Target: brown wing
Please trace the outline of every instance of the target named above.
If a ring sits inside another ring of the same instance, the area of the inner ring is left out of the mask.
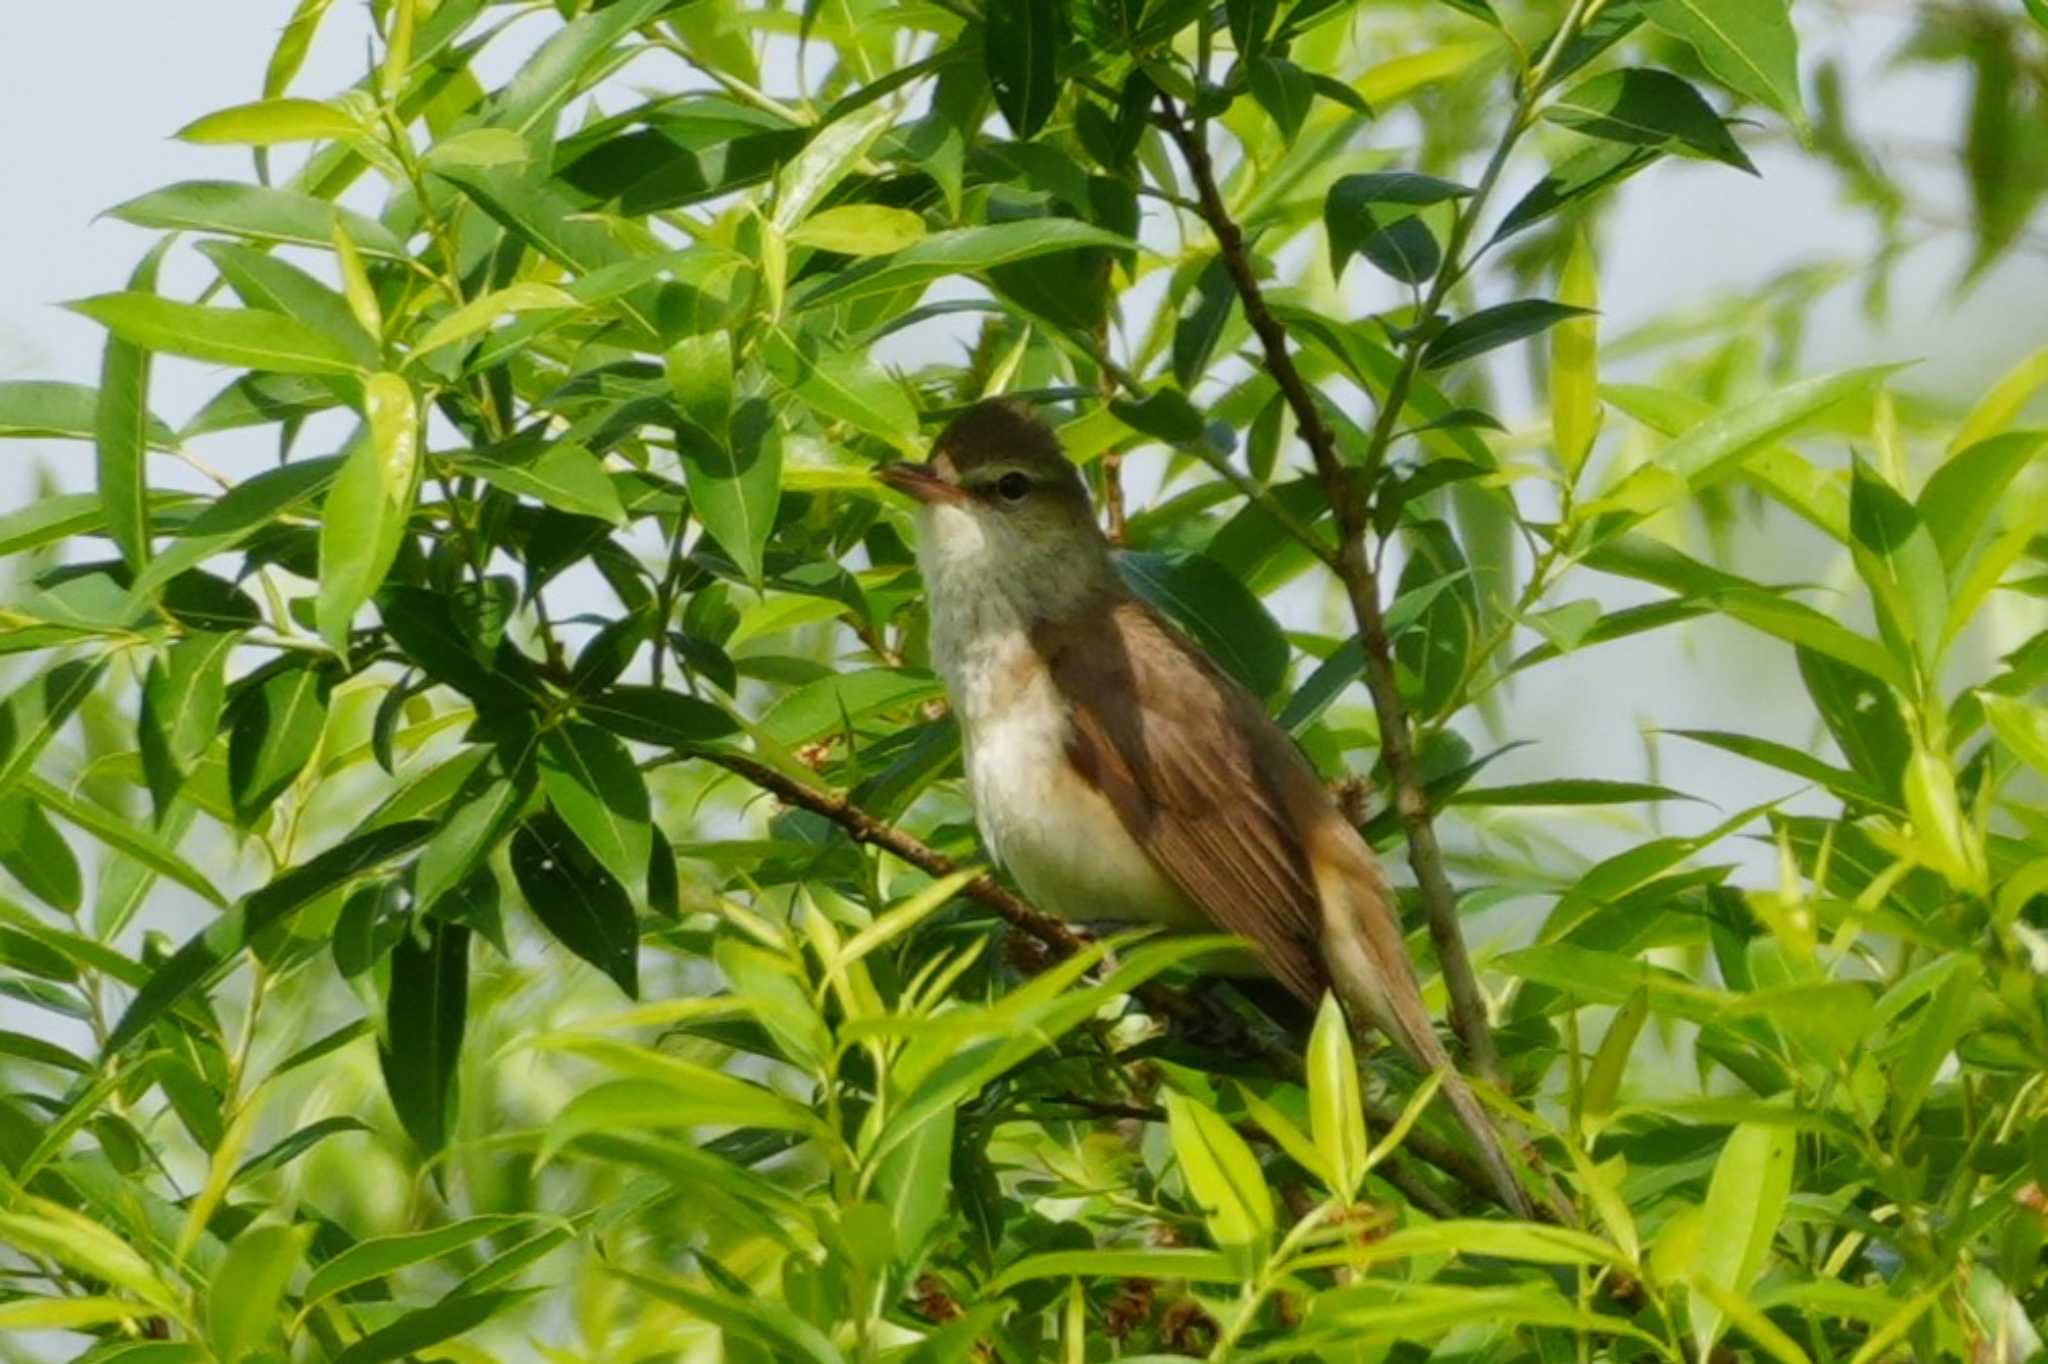
[[[1300,795],[1294,783],[1314,777],[1253,697],[1137,599],[1121,599],[1108,614],[1091,612],[1082,621],[1040,624],[1032,637],[1071,713],[1070,758],[1111,803],[1124,826],[1178,889],[1220,926],[1253,942],[1277,978],[1308,1002],[1316,1002],[1328,984],[1319,948],[1323,912],[1297,823]]]

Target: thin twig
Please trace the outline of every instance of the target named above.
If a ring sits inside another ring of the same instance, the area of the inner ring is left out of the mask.
[[[858,843],[880,848],[935,878],[950,875],[961,869],[958,863],[900,828],[874,817],[841,794],[808,786],[753,758],[725,749],[701,749],[675,755],[679,758],[699,758],[730,771],[786,803],[805,809],[835,823]],[[1057,918],[1041,913],[1002,886],[993,876],[985,874],[965,885],[960,892],[995,912],[1000,918],[1064,956],[1083,950],[1090,942]]]

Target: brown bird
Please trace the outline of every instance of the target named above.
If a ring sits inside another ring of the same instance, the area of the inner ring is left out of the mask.
[[[1355,1018],[1379,1027],[1424,1069],[1445,1071],[1444,1091],[1508,1204],[1526,1217],[1531,1206],[1482,1108],[1450,1063],[1423,1003],[1381,866],[1296,747],[1251,694],[1122,582],[1079,475],[1048,426],[1018,400],[985,400],[959,415],[940,436],[927,463],[885,465],[879,477],[920,502],[918,556],[929,598],[932,655],[962,728],[965,771],[986,847],[1035,903],[1074,921],[1144,921],[1186,928],[1218,927],[1248,939],[1269,971],[1310,1006],[1332,988]]]

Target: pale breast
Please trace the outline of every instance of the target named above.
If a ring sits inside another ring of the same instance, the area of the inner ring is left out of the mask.
[[[1076,922],[1154,922],[1197,929],[1208,922],[1164,877],[1123,826],[1113,807],[1074,769],[1068,755],[1068,723],[1065,708],[1043,664],[1020,633],[996,647],[974,650],[963,662],[954,695],[963,726],[964,759],[978,823],[988,848],[1033,902]]]

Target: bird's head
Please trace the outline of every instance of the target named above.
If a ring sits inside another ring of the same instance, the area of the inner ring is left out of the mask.
[[[920,557],[931,592],[1000,590],[1034,615],[1053,615],[1114,579],[1107,542],[1095,520],[1080,473],[1064,453],[1053,431],[1024,401],[993,398],[976,404],[954,418],[939,436],[926,463],[891,463],[877,472],[880,480],[920,501]]]

